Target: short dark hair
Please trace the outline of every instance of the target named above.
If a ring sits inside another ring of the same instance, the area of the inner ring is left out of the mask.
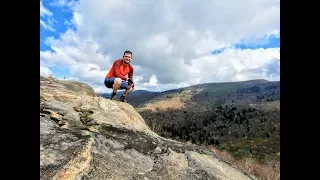
[[[128,50],[126,50],[123,55],[127,54],[131,54],[132,56],[132,52]]]

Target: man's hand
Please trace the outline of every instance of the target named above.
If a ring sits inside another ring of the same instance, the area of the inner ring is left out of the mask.
[[[130,79],[128,79],[128,83],[129,87],[131,84],[133,88],[134,86],[134,84],[132,80]]]

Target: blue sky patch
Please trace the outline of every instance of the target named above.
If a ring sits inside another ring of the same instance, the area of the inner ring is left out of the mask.
[[[53,73],[54,77],[63,78],[64,78],[64,75],[67,79],[70,75],[70,73],[68,68],[64,67],[51,67],[49,68]]]
[[[279,48],[280,46],[280,38],[275,36],[271,36],[262,43],[237,43],[233,45],[233,48],[240,49],[257,49],[261,48],[265,49],[272,48]],[[212,51],[212,54],[215,55],[222,53],[223,51],[227,49],[227,47],[225,47],[223,48],[217,49]]]
[[[54,29],[55,30],[47,29],[44,26],[40,25],[40,50],[43,51],[48,50],[53,51],[49,46],[45,44],[46,38],[50,37],[54,37],[55,39],[59,38],[60,34],[62,34],[71,26],[66,23],[71,20],[73,15],[71,10],[69,8],[61,6],[53,6],[49,4],[53,1],[44,0],[46,1],[42,1],[44,7],[52,13],[52,16],[47,16],[49,15],[44,16],[40,16],[40,20],[41,20]]]

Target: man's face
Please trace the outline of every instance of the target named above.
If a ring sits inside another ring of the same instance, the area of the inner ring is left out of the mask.
[[[132,55],[130,53],[126,53],[125,55],[124,53],[123,59],[125,62],[125,63],[129,64],[130,63],[132,59]]]

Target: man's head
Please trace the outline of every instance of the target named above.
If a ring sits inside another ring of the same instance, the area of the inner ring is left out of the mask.
[[[123,60],[125,64],[130,64],[130,63],[132,59],[132,52],[130,51],[125,51],[123,55]]]

